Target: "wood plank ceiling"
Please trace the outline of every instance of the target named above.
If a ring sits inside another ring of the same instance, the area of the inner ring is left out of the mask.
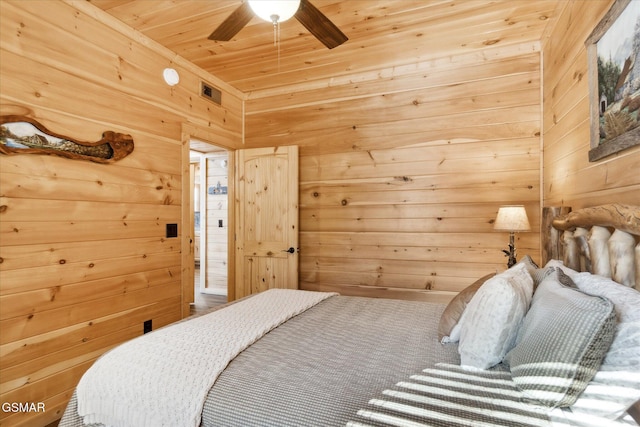
[[[401,0],[310,0],[317,7],[350,38],[345,44],[329,50],[316,39],[294,18],[281,24],[280,49],[275,48],[272,25],[255,17],[229,42],[208,41],[208,35],[243,2],[235,0],[88,0],[93,4],[181,56],[247,94],[257,96],[276,92],[284,87],[301,89],[317,82],[361,72],[384,70],[391,74],[395,68],[411,66],[429,59],[446,57],[450,55],[480,50],[490,45],[519,43],[523,41],[540,40],[562,2],[555,0]]]

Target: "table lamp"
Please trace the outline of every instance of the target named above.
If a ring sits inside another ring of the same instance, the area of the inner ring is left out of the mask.
[[[509,250],[502,250],[508,258],[507,266],[509,268],[516,264],[516,253],[514,241],[514,233],[519,232],[530,231],[530,226],[524,205],[515,205],[511,206],[504,206],[500,207],[494,224],[494,231],[508,231],[510,234]]]

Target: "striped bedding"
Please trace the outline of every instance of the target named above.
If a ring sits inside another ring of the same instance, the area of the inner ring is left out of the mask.
[[[368,404],[357,412],[346,425],[350,427],[440,427],[537,427],[541,426],[562,427],[620,427],[639,426],[628,413],[618,420],[610,420],[590,415],[574,413],[570,408],[558,408],[552,409],[531,405],[513,381],[509,372],[501,364],[492,370],[482,371],[466,371],[458,365],[441,363],[411,376],[382,391],[379,395],[369,400]]]
[[[523,403],[523,395],[512,380],[508,371],[493,370],[487,371],[466,371],[457,365],[445,364],[438,364],[433,368],[426,369],[399,382],[368,402],[367,406],[357,412],[352,420],[347,423],[347,427],[417,427],[421,426],[446,427],[464,426],[483,427],[503,426],[507,427],[541,427],[551,425],[546,414],[547,410]]]

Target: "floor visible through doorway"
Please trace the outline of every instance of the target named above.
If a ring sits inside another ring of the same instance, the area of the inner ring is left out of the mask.
[[[195,281],[194,286],[195,286],[194,293],[194,302],[191,306],[190,314],[200,314],[212,308],[226,303],[228,298],[224,295],[215,295],[203,293],[199,292],[198,286],[200,278],[200,269],[196,267],[194,277]]]

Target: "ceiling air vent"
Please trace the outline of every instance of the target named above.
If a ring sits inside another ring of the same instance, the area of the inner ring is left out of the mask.
[[[221,105],[221,91],[205,82],[201,82],[201,96],[213,102],[218,105]]]

